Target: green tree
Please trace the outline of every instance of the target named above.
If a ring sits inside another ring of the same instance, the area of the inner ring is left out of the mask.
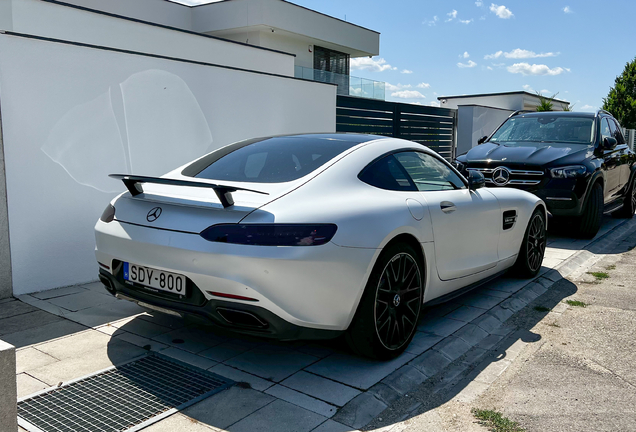
[[[603,99],[603,108],[611,113],[620,123],[624,127],[628,129],[636,129],[636,57],[634,60],[626,64],[625,68],[621,75],[617,76],[615,80],[615,86],[611,88],[607,97]]]

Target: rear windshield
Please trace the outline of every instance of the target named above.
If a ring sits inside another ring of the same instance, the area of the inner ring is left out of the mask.
[[[360,143],[358,139],[339,139],[332,135],[324,137],[313,136],[309,137],[290,136],[286,137],[275,137],[236,145],[236,149],[219,157],[215,156],[217,152],[211,153],[209,157],[195,163],[198,167],[195,173],[188,169],[184,170],[184,174],[199,178],[212,180],[261,183],[279,183],[292,181],[300,178],[312,172],[346,150]],[[206,160],[210,162],[203,166],[199,163]]]
[[[589,144],[593,143],[593,129],[594,119],[583,117],[545,116],[533,116],[531,117],[515,117],[508,120],[493,136],[490,141],[508,145],[518,142],[541,142],[556,143]]]

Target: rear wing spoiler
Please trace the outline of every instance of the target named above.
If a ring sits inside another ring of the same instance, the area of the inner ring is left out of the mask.
[[[130,193],[133,197],[143,193],[142,184],[147,183],[187,187],[213,189],[224,208],[234,205],[234,201],[231,192],[243,191],[267,195],[269,193],[239,187],[213,184],[208,183],[157,177],[153,177],[121,174],[110,174],[109,177],[122,181]]]

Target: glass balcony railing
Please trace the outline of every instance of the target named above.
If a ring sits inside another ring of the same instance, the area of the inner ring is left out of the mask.
[[[308,68],[300,66],[295,66],[295,77],[310,80],[334,84],[338,85],[337,94],[361,97],[381,100],[385,100],[385,83],[368,79]]]

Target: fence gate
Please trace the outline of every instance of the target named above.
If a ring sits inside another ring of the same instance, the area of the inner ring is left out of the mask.
[[[350,132],[379,135],[401,138],[413,141],[431,148],[449,161],[455,157],[456,138],[457,110],[383,101],[345,96],[337,96],[336,125],[337,132]]]

